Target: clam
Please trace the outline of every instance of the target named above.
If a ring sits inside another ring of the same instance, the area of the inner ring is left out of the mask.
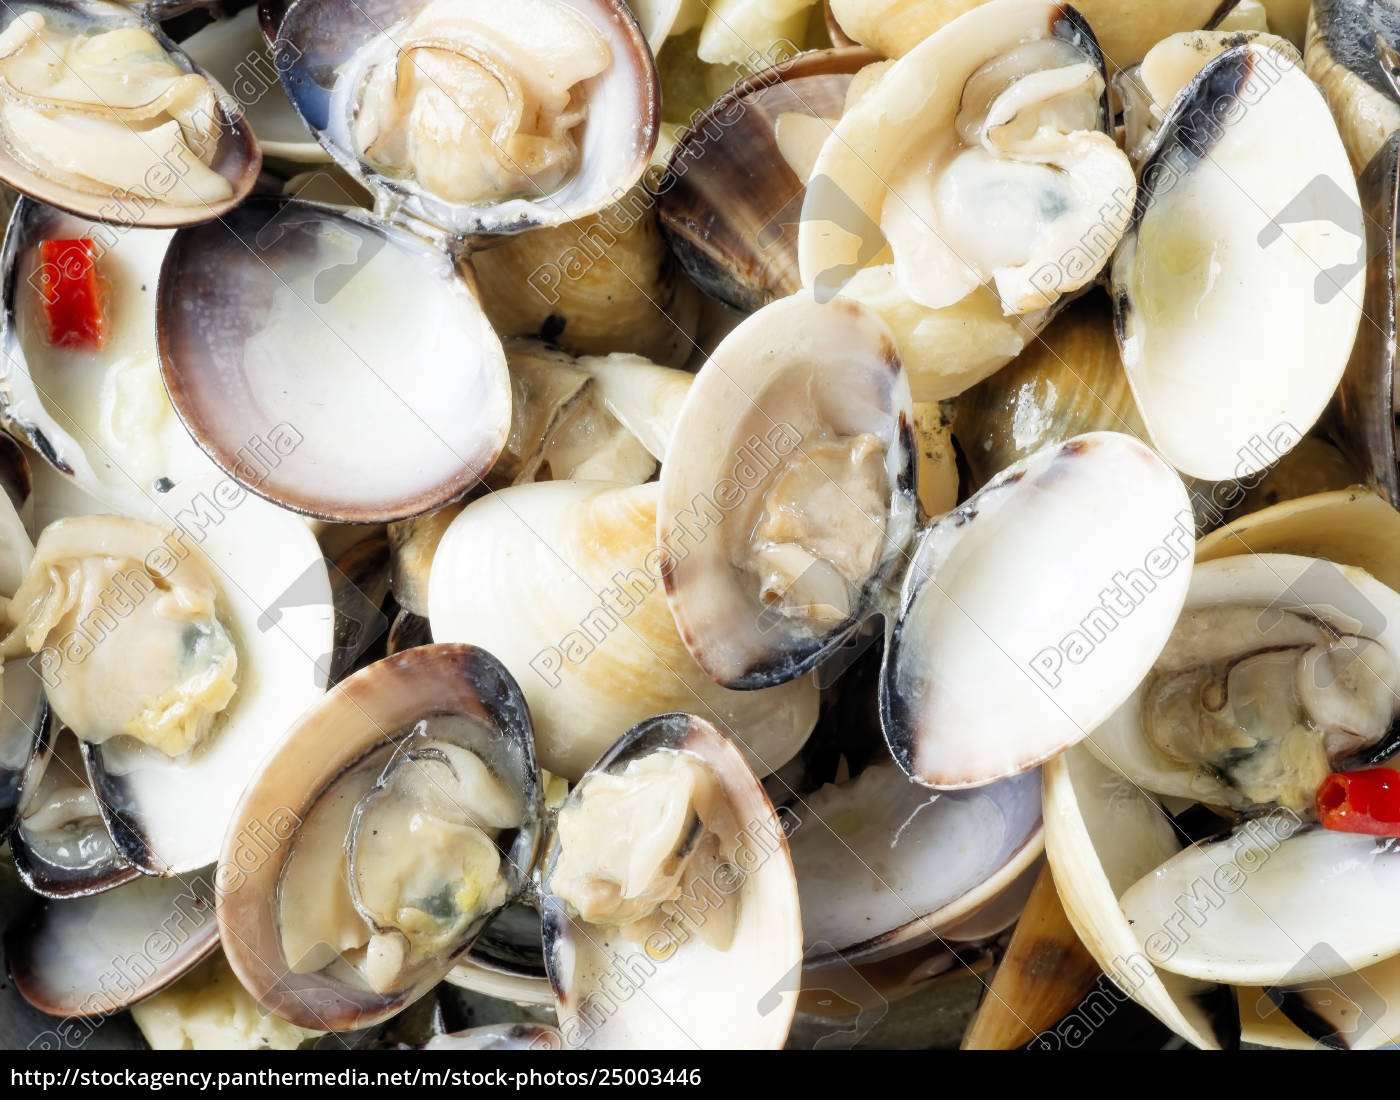
[[[141,877],[117,889],[70,901],[42,901],[8,928],[4,943],[14,983],[28,1002],[50,1015],[75,1019],[104,1018],[172,983],[218,948],[219,939],[214,915],[215,877],[211,869],[169,879]]]
[[[881,711],[886,737],[900,766],[921,783],[944,788],[975,786],[1025,771],[1085,737],[1130,693],[1157,655],[1177,616],[1187,588],[1193,528],[1184,488],[1154,454],[1140,442],[1117,433],[1091,433],[1042,450],[1008,469],[921,535],[904,579],[882,679]],[[1039,570],[1024,570],[1016,562],[1023,546],[1037,546]],[[985,707],[982,683],[996,683],[996,708]],[[1101,514],[1106,498],[1119,502],[1112,518]],[[1044,584],[1045,575],[1054,576],[1053,599]],[[1065,556],[1052,565],[1047,559],[1052,552]]]
[[[1400,126],[1400,91],[1396,88],[1395,59],[1400,43],[1400,15],[1390,3],[1362,0],[1315,0],[1306,24],[1306,70],[1327,97],[1355,171],[1361,173]]]
[[[1397,205],[1400,201],[1400,136],[1393,135],[1385,141],[1359,177],[1360,198],[1365,214],[1364,317],[1339,387],[1334,408],[1337,440],[1367,480],[1393,504],[1400,505],[1400,470],[1397,447],[1396,339],[1400,293],[1396,272]]]
[[[275,49],[292,55],[282,83],[299,114],[334,160],[406,214],[456,236],[495,235],[576,220],[602,209],[638,181],[648,162],[659,124],[659,98],[650,49],[622,0],[536,0],[507,9],[484,0],[381,0],[349,10],[335,0],[314,0],[289,7],[279,27]]]
[[[494,658],[466,646],[430,646],[407,651],[357,672],[332,689],[287,732],[250,785],[230,822],[261,820],[279,812],[291,822],[237,890],[220,895],[218,917],[230,963],[241,981],[265,1008],[302,1027],[340,1031],[366,1026],[392,1015],[441,980],[491,915],[523,890],[540,841],[540,803],[528,712],[514,682]],[[231,826],[222,862],[233,864],[241,843]]]
[[[664,461],[682,406],[694,380],[690,373],[661,366],[639,356],[618,353],[606,356],[581,357],[575,365],[594,380],[596,394],[603,406],[657,461]]]
[[[245,487],[295,511],[340,522],[375,523],[404,518],[447,504],[473,487],[499,454],[509,428],[510,400],[504,354],[466,280],[445,253],[368,215],[287,199],[254,198],[220,221],[176,233],[161,270],[157,319],[163,377],[176,411],[202,450]],[[281,459],[273,469],[250,468],[245,456],[251,440],[281,440]],[[399,447],[388,455],[359,441],[373,437],[398,440]],[[210,330],[234,334],[228,340],[208,340]]]
[[[223,324],[247,324],[249,355],[232,342],[209,343],[205,327],[180,306],[163,321],[159,290],[163,264],[171,259],[176,283],[220,280],[169,231],[129,229],[119,233],[26,199],[17,203],[4,244],[5,364],[0,393],[6,425],[80,488],[125,514],[169,522],[190,502],[218,497],[222,511],[247,522],[287,531],[289,558],[297,556],[304,524],[276,509],[241,505],[245,493],[221,474],[219,462],[234,481],[276,498],[281,486],[304,474],[327,441],[306,438],[314,426],[279,391],[276,406],[249,413],[244,424],[229,423],[239,413],[225,401],[255,399],[273,366],[266,357],[287,317],[256,293],[227,295],[228,283],[211,289]],[[255,256],[225,238],[259,216],[246,206],[210,228],[220,242],[237,250],[229,264],[247,263],[254,281],[276,263],[278,290],[299,289],[306,298],[283,294],[281,309],[301,310],[317,324],[336,319],[331,289],[350,283],[344,298],[380,292],[379,275],[402,287],[403,268],[422,280],[418,305],[429,320],[438,308],[479,333],[484,378],[459,370],[456,377],[478,381],[494,399],[470,391],[476,413],[503,421],[509,416],[504,359],[466,286],[456,281],[445,258],[436,272],[421,273],[411,265],[422,254],[437,262],[441,254],[412,242],[405,252],[369,253],[362,267],[335,274],[335,255],[355,259],[358,244],[384,240],[354,221],[346,233],[318,219],[315,208],[288,203],[282,220],[259,241],[267,250]],[[64,345],[50,336],[44,295],[47,243],[92,239],[96,276],[107,284],[106,335],[100,347]],[[351,328],[353,343],[336,343],[348,371],[372,388],[385,386],[372,373],[384,363],[383,341],[364,340]],[[451,432],[422,446],[449,466],[463,460],[445,452],[463,433]],[[210,354],[222,365],[250,363],[258,369],[222,376],[229,394],[208,373]],[[375,425],[396,406],[403,412],[411,438],[423,435],[425,423],[400,402],[379,409]],[[180,417],[186,413],[215,460],[201,450]],[[181,401],[173,406],[162,380],[162,365]],[[315,410],[325,407],[324,395],[302,391]],[[297,350],[280,348],[278,362]],[[406,349],[402,339],[393,342],[398,355]],[[188,370],[195,384],[182,388]],[[296,483],[317,490],[317,480]],[[503,434],[503,424],[485,432]]]
[[[1086,745],[1105,763],[1154,793],[1250,813],[1280,807],[1297,814],[1311,812],[1316,787],[1348,757],[1368,753],[1390,741],[1392,721],[1400,711],[1400,624],[1400,597],[1364,572],[1315,559],[1275,554],[1253,554],[1197,564],[1180,622],[1149,675],[1123,706],[1093,732]]]
[[[1175,100],[1142,170],[1140,196],[1131,226],[1113,260],[1112,282],[1123,363],[1151,439],[1159,451],[1185,474],[1211,481],[1250,476],[1291,449],[1322,413],[1346,366],[1361,316],[1362,267],[1354,261],[1366,238],[1355,186],[1337,131],[1318,91],[1302,71],[1278,51],[1256,44],[1231,48],[1210,61]],[[1317,154],[1306,165],[1287,158],[1275,166],[1257,155],[1258,145],[1281,127],[1308,137]],[[1217,370],[1208,356],[1224,344],[1232,348],[1230,371]]]
[[[212,862],[237,795],[287,721],[322,692],[332,643],[331,599],[324,565],[309,530],[299,524],[305,547],[275,526],[261,528],[277,536],[253,547],[246,540],[260,510],[246,499],[244,522],[218,522],[218,511],[206,515],[209,530],[183,526],[173,529],[121,516],[95,514],[66,517],[45,527],[34,558],[8,610],[8,652],[31,654],[55,713],[80,738],[99,808],[121,857],[152,875],[185,873]],[[180,501],[194,513],[201,502]]]
[[[334,647],[332,653],[317,663],[327,669],[328,682],[336,683],[355,668],[386,655],[387,620],[381,612],[390,592],[390,551],[386,529],[379,527],[362,528],[337,526],[318,536],[331,581],[331,595],[334,618]],[[350,539],[348,546],[337,546],[336,534]]]
[[[636,19],[653,52],[658,52],[667,38],[697,28],[706,14],[703,5],[694,0],[628,0],[627,7]]]
[[[793,802],[783,813],[790,826],[789,842],[800,891],[807,969],[843,960],[849,964],[886,958],[936,940],[983,938],[1016,920],[1018,905],[1002,918],[982,910],[1039,859],[1042,849],[1038,771],[1032,771],[974,791],[937,793],[911,781],[892,760],[871,764],[854,779],[824,787]]]
[[[1400,535],[1400,512],[1375,493],[1360,487],[1320,493],[1284,502],[1238,518],[1199,541],[1195,557],[1198,564],[1236,555],[1284,554],[1326,560],[1364,570],[1390,589],[1400,592],[1400,568],[1394,550]]]
[[[172,413],[161,382],[155,335],[155,291],[163,256],[171,238],[171,231],[147,229],[112,230],[23,197],[15,205],[4,244],[5,360],[0,392],[7,428],[81,489],[123,510],[145,512],[162,486],[211,469]],[[55,242],[92,240],[94,274],[106,284],[106,334],[99,346],[54,337],[47,313],[48,279],[67,258],[48,259],[44,250]],[[275,451],[265,439],[260,464],[276,459]],[[253,444],[245,454],[252,459],[259,444]]]
[[[842,297],[825,304],[802,294],[772,304],[738,327],[700,373],[683,407],[672,444],[680,457],[664,465],[657,537],[668,558],[667,595],[685,645],[716,682],[745,689],[789,681],[830,657],[877,611],[891,623],[880,705],[883,729],[898,764],[919,782],[936,787],[978,786],[1028,770],[1086,734],[1130,692],[1164,642],[1184,598],[1194,524],[1181,480],[1141,443],[1117,433],[1093,433],[1042,449],[1014,466],[916,537],[916,463],[909,434],[907,389],[891,332],[870,309]],[[998,707],[989,712],[980,688],[989,675],[997,685]],[[1022,567],[1020,553],[1037,546],[1039,570]],[[1052,601],[1040,581],[1046,568],[1056,577]],[[1110,516],[1101,507],[1105,498],[1121,502]],[[1116,612],[1104,602],[1116,592]]]
[[[484,308],[497,332],[506,336],[538,336],[580,355],[636,354],[666,365],[681,366],[690,358],[699,321],[700,295],[681,269],[663,238],[652,197],[639,185],[603,210],[581,219],[523,234],[474,255],[474,266]]]
[[[768,59],[777,49],[788,48],[803,42],[812,19],[816,0],[774,0],[756,3],[751,0],[715,0],[703,3],[704,15],[700,30],[697,52],[701,60],[714,64],[723,64],[753,68],[756,56]]]
[[[392,1016],[450,972],[489,923],[510,911],[511,901],[533,901],[532,876],[537,876],[545,952],[564,1044],[573,1047],[647,1047],[678,1030],[700,1046],[781,1046],[791,1018],[792,999],[781,983],[801,957],[796,887],[777,814],[737,748],[700,718],[682,713],[653,717],[626,732],[585,774],[561,809],[544,848],[543,784],[535,766],[529,709],[507,669],[482,649],[436,644],[386,658],[341,682],[295,724],[250,785],[234,821],[282,816],[256,865],[237,861],[245,841],[230,830],[223,861],[247,871],[235,888],[220,892],[217,917],[231,967],[262,1007],[301,1027],[339,1031],[365,1027]],[[744,998],[740,1012],[714,1013],[709,1008],[737,992]],[[452,980],[475,987],[483,968],[474,963]],[[337,734],[333,752],[325,752],[328,729]]]
[[[1131,166],[1111,136],[1103,57],[1088,25],[1070,8],[1036,0],[997,0],[961,15],[892,65],[843,116],[817,157],[802,209],[798,256],[803,285],[825,299],[838,292],[871,305],[895,331],[915,400],[930,401],[954,396],[1010,361],[1043,328],[1067,295],[1079,292],[1096,278],[1128,226],[1137,189]]]
[[[740,82],[706,109],[679,139],[664,173],[653,183],[662,230],[684,270],[708,295],[747,313],[801,288],[797,260],[797,233],[805,187],[815,152],[841,114],[855,73],[876,60],[875,54],[859,48],[805,52]]]
[[[396,602],[407,612],[425,620],[428,614],[428,590],[431,566],[442,536],[462,509],[456,505],[387,526],[387,531],[391,552],[390,586]]]
[[[823,1049],[828,1046],[840,1048],[851,1032],[841,1025],[863,1027],[872,1020],[882,1022],[902,1002],[907,1002],[911,1024],[919,1020],[919,1008],[914,996],[963,977],[979,977],[996,965],[999,950],[997,944],[936,943],[879,961],[853,964],[842,962],[830,967],[804,969],[795,1025],[807,1034],[788,1045],[796,1049]],[[914,1023],[921,1032],[926,1023]]]
[[[385,655],[392,655],[407,649],[432,643],[432,639],[430,626],[427,619],[412,612],[401,608],[391,622],[385,646]]]
[[[512,417],[511,430],[503,451],[488,473],[488,483],[493,489],[536,480],[544,464],[551,440],[572,420],[579,417],[588,405],[591,388],[588,377],[574,366],[573,356],[532,338],[507,341],[506,348],[512,388]],[[649,469],[640,481],[651,476]]]
[[[652,715],[686,707],[711,720],[736,741],[755,770],[764,775],[789,760],[809,734],[817,716],[817,690],[810,682],[793,683],[769,692],[738,692],[716,686],[690,656],[665,599],[665,570],[655,542],[660,488],[655,482],[630,488],[599,482],[558,481],[512,487],[473,502],[456,518],[441,539],[432,562],[427,606],[435,640],[474,644],[490,650],[515,674],[530,706],[540,763],[552,773],[576,780],[617,736],[617,731]],[[522,600],[514,586],[521,575],[530,577],[530,597]]]
[[[1400,954],[1400,938],[1386,921],[1367,920],[1363,915],[1382,911],[1397,888],[1400,864],[1386,839],[1335,832],[1293,820],[1262,818],[1222,839],[1188,847],[1134,884],[1119,901],[1157,965],[1189,978],[1254,986],[1308,982],[1344,974]],[[1210,915],[1179,941],[1170,935],[1168,922],[1188,895]]]
[[[1280,1015],[1294,1026],[1291,1030],[1274,1022],[1270,1034],[1252,1034],[1247,1021],[1244,1038],[1272,1045],[1340,1049],[1372,1049],[1392,1043],[1400,1025],[1392,999],[1400,979],[1400,955],[1351,972],[1308,982],[1292,982],[1285,986],[1240,990],[1242,1015],[1251,999],[1255,1013]],[[1259,1020],[1261,1030],[1271,1022]]]
[[[796,885],[780,821],[739,751],[710,724],[689,714],[654,717],[628,731],[581,779],[562,809],[541,878],[547,959],[564,1043],[595,1049],[661,1048],[688,1049],[777,1048],[784,1042],[796,1000],[786,978],[800,963],[802,938]]]
[[[1311,435],[1266,471],[1248,488],[1238,506],[1243,514],[1252,514],[1279,503],[1348,488],[1360,484],[1364,479],[1341,451],[1325,440]]]
[[[1090,993],[1102,975],[1099,966],[1080,941],[1063,908],[1049,866],[1042,859],[1034,868],[1036,876],[1020,917],[1012,931],[1003,956],[961,1044],[961,1049],[1015,1049],[1023,1046],[1062,1019]]]
[[[1363,488],[1292,499],[1242,518],[1202,540],[1183,616],[1155,668],[1124,706],[1077,748],[1046,767],[1047,850],[1068,911],[1086,944],[1119,985],[1190,1042],[1212,1046],[1217,1040],[1200,1014],[1203,996],[1219,1007],[1222,983],[1235,983],[1246,1038],[1281,1045],[1308,1045],[1307,1037],[1278,1020],[1277,1003],[1310,1034],[1344,1045],[1349,1034],[1364,1046],[1384,1041],[1384,1031],[1353,1026],[1359,998],[1376,1010],[1361,974],[1385,982],[1385,960],[1395,954],[1383,923],[1353,918],[1370,910],[1365,891],[1390,889],[1388,841],[1319,829],[1311,823],[1317,775],[1366,765],[1394,753],[1394,631],[1397,571],[1392,540],[1400,513]],[[1214,810],[1215,833],[1183,851],[1163,802],[1177,810],[1199,800]],[[1220,690],[1192,687],[1173,695],[1176,680],[1222,676]],[[1236,749],[1225,752],[1219,737],[1234,714]],[[1272,685],[1269,676],[1292,661],[1295,675]],[[1107,891],[1093,885],[1103,874],[1111,881]]]
[[[101,0],[27,0],[21,9],[9,8],[0,31],[0,124],[5,139],[0,158],[0,180],[19,191],[99,222],[156,227],[190,224],[224,215],[247,195],[257,178],[261,157],[249,127],[224,109],[225,92],[160,32],[148,14]]]
[[[46,629],[33,663],[51,692],[65,694],[90,734],[103,724],[101,699],[86,699],[85,692],[119,673],[139,623],[172,630],[179,617],[155,611],[155,576],[192,561],[200,591],[216,591],[217,620],[230,631],[245,683],[258,684],[223,707],[205,746],[191,753],[170,742],[171,754],[121,735],[90,751],[97,794],[121,855],[151,874],[190,870],[213,860],[225,813],[276,733],[323,689],[332,646],[332,599],[324,561],[308,526],[297,517],[257,499],[219,472],[189,439],[161,387],[155,337],[154,290],[169,231],[132,229],[103,238],[96,273],[109,284],[107,337],[103,348],[65,346],[51,340],[37,271],[44,241],[82,239],[94,226],[25,198],[16,207],[5,245],[6,347],[3,399],[6,422],[45,458],[35,470],[37,518],[61,552],[60,570],[116,569],[127,586],[98,585],[65,612],[81,629]],[[283,461],[270,438],[247,439],[237,462],[245,480],[256,481]],[[275,435],[285,447],[293,438],[285,424]],[[153,668],[175,668],[157,653]],[[42,578],[36,577],[29,595],[39,597]],[[106,637],[115,628],[124,640]]]
[[[1110,68],[1125,68],[1140,60],[1152,46],[1172,33],[1204,27],[1228,13],[1235,5],[1234,0],[1189,0],[1165,5],[1150,0],[1081,0],[1073,6],[1094,30]],[[981,0],[831,0],[832,14],[845,34],[887,56],[899,58],[957,17],[989,1]]]
[[[822,306],[809,295],[797,295],[770,304],[732,331],[702,370],[683,405],[673,441],[678,456],[663,466],[657,537],[667,557],[666,590],[680,634],[695,658],[715,682],[744,690],[790,681],[815,667],[854,632],[903,561],[917,520],[916,463],[908,385],[890,331],[872,311],[843,298]]]

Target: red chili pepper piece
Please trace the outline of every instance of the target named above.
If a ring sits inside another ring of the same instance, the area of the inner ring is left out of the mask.
[[[1373,768],[1354,772],[1330,774],[1320,785],[1316,794],[1316,805],[1323,827],[1332,830],[1379,836],[1400,837],[1400,771],[1388,768]]]
[[[56,346],[87,351],[98,351],[104,346],[107,336],[107,321],[103,308],[103,289],[96,269],[96,250],[92,239],[43,241],[40,245],[39,289],[44,301],[50,343]]]

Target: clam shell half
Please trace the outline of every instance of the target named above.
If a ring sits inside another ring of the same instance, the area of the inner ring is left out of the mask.
[[[1084,738],[1125,699],[1152,665],[1175,624],[1190,581],[1194,521],[1181,480],[1145,445],[1126,435],[1099,431],[1045,449],[1009,468],[923,534],[906,575],[882,677],[881,710],[885,733],[896,760],[916,781],[938,788],[974,787],[1027,770]],[[1116,589],[1119,596],[1111,611],[1106,593]]]
[[[228,94],[160,31],[150,12],[127,5],[96,0],[26,0],[22,4],[7,5],[3,22],[6,27],[23,12],[37,11],[57,27],[99,31],[138,27],[151,33],[180,68],[210,79],[217,99],[216,117],[221,129],[210,167],[229,182],[233,193],[221,201],[178,204],[147,196],[138,198],[123,192],[80,189],[51,179],[15,156],[6,145],[0,145],[0,181],[27,195],[97,222],[158,228],[192,224],[222,216],[239,204],[252,190],[261,169],[261,153],[249,125],[242,118],[231,118],[223,105]],[[175,172],[168,160],[155,162],[163,173]]]
[[[448,256],[418,238],[362,214],[294,200],[253,199],[222,220],[175,234],[161,272],[157,321],[164,379],[176,411],[209,457],[248,489],[294,511],[337,522],[385,523],[441,507],[471,489],[499,455],[510,427],[510,390],[504,354],[471,290]],[[245,456],[250,439],[290,436],[293,444],[275,468],[250,470]],[[365,444],[369,440],[383,440],[388,451]]]
[[[1133,223],[1114,257],[1111,271],[1118,337],[1129,382],[1155,447],[1184,474],[1210,481],[1244,478],[1275,462],[1304,436],[1323,412],[1345,369],[1361,318],[1366,233],[1354,178],[1324,99],[1300,67],[1272,48],[1246,44],[1212,59],[1174,103],[1144,164]],[[1281,131],[1296,134],[1315,152],[1305,161],[1260,155]],[[1230,358],[1230,370],[1219,369],[1221,351]]]

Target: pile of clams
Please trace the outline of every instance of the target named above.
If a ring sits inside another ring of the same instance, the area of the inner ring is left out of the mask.
[[[0,345],[0,825],[4,950],[14,989],[73,1047],[124,1011],[152,1048],[706,1049],[957,1044],[978,996],[977,1046],[991,1010],[1013,1013],[1036,1045],[1113,1045],[1054,958],[1076,957],[1157,1044],[1376,1047],[1400,1038],[1400,769],[1400,276],[1400,10],[1389,0],[1082,0],[723,0],[292,0],[288,3],[18,0],[0,13]],[[953,1032],[928,1021],[961,995]]]

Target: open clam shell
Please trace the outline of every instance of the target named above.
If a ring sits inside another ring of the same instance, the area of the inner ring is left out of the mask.
[[[230,632],[238,654],[238,688],[201,746],[176,758],[125,736],[82,748],[107,829],[123,858],[150,875],[182,874],[212,862],[241,789],[287,724],[324,691],[334,643],[333,601],[325,562],[308,526],[298,518],[248,495],[228,481],[212,484],[195,480],[176,486],[164,499],[164,524],[135,523],[110,515],[101,502],[72,493],[65,512],[91,518],[90,534],[71,543],[73,555],[86,554],[88,545],[117,554],[116,544],[140,555],[138,566],[152,575],[185,561],[200,562],[218,590],[220,619]],[[119,633],[81,630],[53,638],[31,662],[50,691],[110,671],[127,651]],[[95,598],[90,614],[128,622],[121,600],[140,610],[146,585],[126,579],[107,596]],[[121,531],[121,543],[101,543],[112,525]]]
[[[316,914],[306,907],[321,905],[330,922],[354,900],[361,920],[374,909],[365,890],[375,871],[367,856],[368,834],[353,825],[380,806],[394,808],[395,774],[417,749],[412,727],[424,720],[446,719],[443,735],[474,756],[518,803],[519,826],[501,833],[501,871],[506,901],[524,891],[540,842],[542,809],[528,711],[511,675],[490,655],[467,646],[435,645],[410,650],[373,664],[337,685],[291,727],[247,789],[226,835],[223,863],[235,866],[247,843],[239,824],[280,815],[283,824],[236,888],[220,894],[218,916],[232,969],[265,1008],[303,1027],[343,1032],[388,1018],[441,980],[498,906],[475,919],[439,951],[414,961],[410,955],[392,986],[378,993],[327,938],[328,958],[287,959],[282,921],[286,914]],[[305,901],[284,896],[298,881],[320,883]],[[288,876],[302,844],[307,865],[300,880]],[[401,858],[413,852],[412,840],[399,843]],[[324,964],[305,973],[293,967]],[[469,815],[486,811],[468,805]]]
[[[5,412],[7,422],[47,460],[36,467],[36,515],[40,528],[68,515],[121,516],[153,523],[165,534],[160,560],[193,552],[206,562],[231,614],[245,680],[207,750],[182,761],[114,742],[90,753],[95,784],[121,853],[148,873],[163,874],[188,870],[212,862],[223,830],[222,819],[273,737],[324,688],[332,643],[333,602],[320,551],[304,520],[254,497],[224,476],[192,442],[172,410],[160,381],[155,338],[155,282],[170,233],[158,230],[103,231],[97,269],[110,286],[108,344],[94,353],[51,346],[42,323],[38,286],[32,276],[39,241],[78,237],[93,229],[76,217],[27,199],[18,202],[6,241]],[[84,676],[84,660],[58,647],[76,640],[64,635],[34,665],[51,677]],[[255,480],[282,460],[265,437],[245,448],[241,460],[246,477]],[[24,683],[18,674],[5,680],[7,691]],[[79,647],[87,656],[93,639],[83,638]],[[104,596],[98,613],[111,611]]]
[[[105,1017],[171,984],[218,947],[219,937],[213,911],[217,880],[212,867],[170,880],[141,877],[117,889],[89,897],[65,901],[44,901],[13,924],[5,935],[5,947],[15,985],[28,1002],[50,1015],[80,1019]]]
[[[0,180],[23,193],[98,222],[155,227],[184,225],[219,217],[237,205],[252,190],[261,166],[261,155],[249,126],[240,118],[231,118],[224,105],[227,93],[211,80],[212,92],[207,106],[209,126],[217,126],[218,139],[207,160],[208,167],[227,182],[227,196],[205,198],[181,181],[191,168],[182,160],[192,152],[180,139],[158,139],[171,142],[164,149],[145,139],[136,147],[149,169],[132,169],[140,184],[130,190],[80,178],[60,180],[18,155],[8,140],[0,150]],[[48,25],[68,34],[86,34],[135,28],[149,33],[179,69],[209,79],[183,52],[165,37],[147,12],[104,0],[29,0],[6,9],[3,28],[10,29],[16,19],[38,13]],[[79,135],[62,136],[55,155],[64,156],[63,142],[76,143],[86,140]],[[174,201],[170,196],[188,194],[188,201]],[[63,108],[56,104],[52,109],[61,116]]]
[[[903,366],[889,329],[870,309],[842,297],[823,305],[806,293],[774,302],[738,326],[723,342],[697,377],[684,404],[672,438],[673,457],[663,467],[656,537],[668,561],[664,573],[671,610],[688,650],[716,682],[745,690],[790,681],[816,666],[870,615],[890,577],[902,568],[917,517],[913,413]],[[813,552],[790,563],[783,557],[818,525],[839,535],[844,545],[826,550],[833,558],[856,548],[841,564]]]
[[[495,654],[516,676],[530,705],[540,763],[554,774],[577,780],[616,738],[617,731],[654,714],[686,706],[731,735],[756,771],[765,775],[788,761],[808,736],[817,718],[818,690],[810,681],[780,685],[763,692],[739,692],[715,684],[689,653],[665,599],[661,555],[655,542],[662,487],[654,483],[631,487],[599,482],[558,481],[516,486],[472,502],[450,525],[433,556],[427,605],[434,639],[479,645]],[[520,597],[520,577],[529,577],[528,598]]]
[[[735,747],[706,721],[685,713],[653,717],[626,732],[578,784],[561,814],[582,806],[601,775],[626,777],[638,763],[678,757],[697,760],[713,785],[718,810],[702,827],[715,830],[720,862],[698,868],[692,878],[679,882],[680,896],[662,904],[644,940],[639,942],[620,929],[586,921],[554,892],[567,844],[556,833],[542,873],[546,960],[556,994],[561,1033],[567,1046],[594,1049],[775,1049],[783,1044],[794,1012],[802,939],[796,883],[781,824],[762,788]],[[633,828],[648,829],[652,822],[634,822]]]
[[[662,227],[672,248],[691,279],[714,298],[746,313],[799,290],[802,284],[797,262],[797,231],[809,168],[788,158],[806,145],[824,140],[843,111],[847,92],[857,71],[879,59],[869,50],[855,48],[804,52],[739,83],[697,118],[672,151],[666,173],[653,183]]]
[[[872,961],[942,938],[977,939],[987,929],[967,923],[1037,861],[1042,851],[1039,773],[1033,771],[975,791],[936,793],[910,780],[892,761],[881,761],[845,783],[827,786],[785,808],[790,848],[800,890],[806,952],[804,967]],[[1002,923],[989,911],[982,914],[994,925]]]
[[[1194,522],[1180,478],[1145,445],[1126,435],[1101,431],[1046,448],[1010,468],[922,534],[906,576],[881,681],[881,710],[885,733],[896,760],[917,781],[940,789],[976,786],[1025,771],[1085,737],[1126,698],[1151,666],[1174,626],[1189,584]]]
[[[1392,699],[1400,665],[1400,595],[1358,568],[1286,554],[1253,552],[1196,564],[1183,608],[1185,616],[1238,609],[1243,619],[1185,620],[1174,634],[1191,639],[1189,650],[1174,642],[1157,667],[1177,671],[1204,664],[1233,666],[1255,654],[1305,652],[1321,643],[1309,636],[1314,627],[1334,643],[1350,637],[1380,648],[1334,649],[1328,662],[1298,667],[1297,676],[1313,680],[1306,698],[1308,721],[1329,734],[1343,729],[1358,739],[1369,735],[1374,743],[1329,751],[1328,756],[1394,751],[1392,727],[1400,713],[1400,699]],[[1245,671],[1230,674],[1228,702],[1234,715],[1248,712],[1250,752],[1239,752],[1205,737],[1190,750],[1201,754],[1197,766],[1181,763],[1181,742],[1160,740],[1178,728],[1165,689],[1150,676],[1089,736],[1086,747],[1104,762],[1152,792],[1246,812],[1267,809],[1278,799],[1291,812],[1311,810],[1315,783],[1298,792],[1281,777],[1319,766],[1298,743],[1287,749],[1270,744],[1269,733],[1278,732],[1286,714],[1266,709],[1256,699],[1269,679],[1251,680]],[[1336,712],[1344,700],[1319,694],[1345,689],[1346,710]],[[1299,637],[1299,619],[1310,634]],[[1372,706],[1382,707],[1385,713],[1371,715]],[[1271,750],[1282,754],[1268,764]],[[1239,979],[1240,984],[1265,984]]]
[[[694,355],[703,299],[668,247],[658,219],[653,198],[639,185],[597,213],[575,221],[524,233],[473,253],[472,261],[483,306],[496,331],[503,336],[533,335],[582,356],[628,353],[679,368]]]
[[[411,235],[362,214],[286,199],[254,199],[218,222],[177,232],[162,268],[157,317],[163,374],[172,402],[196,441],[221,468],[249,489],[297,512],[340,522],[380,523],[426,512],[465,494],[489,468],[504,444],[510,425],[510,390],[504,355],[470,288],[448,256]],[[282,438],[284,454],[274,469],[250,469],[246,457],[250,439]],[[395,441],[390,455],[362,443],[375,438]]]
[[[1211,61],[1175,101],[1145,162],[1133,223],[1113,259],[1112,280],[1119,340],[1129,381],[1155,447],[1185,474],[1211,481],[1250,476],[1288,451],[1318,419],[1342,376],[1360,322],[1366,236],[1356,186],[1340,139],[1320,93],[1299,67],[1278,51],[1257,44],[1232,48]],[[1306,164],[1289,157],[1275,163],[1257,153],[1281,129],[1304,135],[1316,153]],[[1231,348],[1231,370],[1220,371],[1212,358],[1223,345]]]
[[[573,15],[581,15],[606,42],[611,59],[604,71],[580,84],[589,115],[580,135],[577,169],[556,188],[538,197],[460,203],[446,201],[414,180],[383,174],[360,155],[349,132],[367,66],[391,58],[398,49],[388,32],[423,7],[419,0],[371,0],[348,7],[338,0],[298,0],[281,20],[275,49],[288,51],[294,59],[283,74],[283,84],[296,110],[336,162],[408,214],[454,236],[501,235],[578,219],[605,207],[639,180],[647,165],[660,128],[660,97],[653,60],[645,39],[622,0],[556,0]],[[422,48],[439,50],[444,44],[434,40]]]

